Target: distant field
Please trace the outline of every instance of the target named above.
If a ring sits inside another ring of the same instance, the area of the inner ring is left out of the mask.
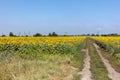
[[[74,79],[73,78],[74,74],[76,78],[77,73],[82,67],[83,62],[82,61],[83,56],[84,55],[80,54],[80,48],[82,48],[83,44],[83,39],[84,41],[85,37],[0,37],[0,76],[0,80],[40,80],[61,80],[61,79],[65,80],[68,78]]]
[[[88,55],[86,56],[90,56],[90,70],[92,75],[90,76],[95,80],[110,80],[108,77],[108,72],[101,59],[98,54],[97,49],[92,45],[95,43],[100,47],[100,51],[103,56],[104,57],[110,61],[110,63],[114,69],[118,72],[120,72],[120,37],[89,37],[82,36],[78,36],[74,37],[0,37],[0,80],[79,80],[85,77],[81,73],[82,69],[85,67],[84,63],[84,59],[86,55],[86,49],[88,49]]]

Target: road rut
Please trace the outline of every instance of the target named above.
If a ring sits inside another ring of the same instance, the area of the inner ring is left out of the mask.
[[[97,51],[97,52],[105,66],[108,72],[108,77],[112,79],[113,80],[120,80],[120,73],[119,73],[116,71],[115,70],[111,65],[108,60],[103,57],[99,49],[99,46],[97,44],[93,43],[93,44],[95,47]]]
[[[85,54],[84,63],[84,68],[83,69],[79,74],[82,76],[80,80],[92,80],[91,77],[90,64],[90,58],[89,54],[88,49],[86,49],[84,50]]]

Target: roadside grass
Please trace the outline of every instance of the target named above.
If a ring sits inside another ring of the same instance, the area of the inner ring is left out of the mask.
[[[2,60],[0,60],[0,80],[79,80],[79,76],[78,73],[83,67],[83,58],[84,54],[81,51],[81,50],[83,46],[84,42],[81,43],[73,47],[70,51],[68,50],[67,54],[58,54],[60,53],[55,54],[41,53],[37,50],[38,52],[35,52],[35,50],[32,50],[32,48],[30,48],[31,50],[28,52],[26,47],[26,49],[27,53],[29,53],[30,52],[32,54],[28,54],[21,55],[24,57],[21,57],[20,53],[14,53],[14,51],[8,52],[9,51],[9,50],[3,52],[4,55],[1,56],[5,58]],[[34,51],[36,55],[37,53],[38,55],[39,56],[35,55],[34,57]],[[10,56],[8,56],[8,53],[9,53]],[[2,55],[2,52],[1,53]]]
[[[43,59],[39,60],[33,59],[35,60],[28,60],[22,59],[19,57],[13,57],[11,61],[9,62],[4,61],[0,62],[0,80],[59,80],[63,79],[64,80],[64,79],[75,71],[72,65],[69,63],[67,62],[72,62],[71,60],[73,57],[73,55],[59,55],[56,54],[52,55],[44,55]]]
[[[76,47],[76,51],[74,51],[75,53],[74,52],[74,57],[72,61],[73,61],[73,64],[72,64],[77,70],[75,71],[77,72],[73,74],[73,78],[74,76],[73,80],[79,80],[80,79],[80,75],[78,74],[81,70],[82,72],[84,61],[83,62],[84,58],[84,53],[85,52],[81,51],[84,47],[85,46],[85,42],[84,40],[81,44]]]
[[[97,50],[96,52],[94,45],[93,47],[92,43],[89,42],[89,51],[91,59],[91,65],[92,79],[95,80],[112,80],[110,79],[109,79],[107,70],[106,69],[98,54],[97,55]]]

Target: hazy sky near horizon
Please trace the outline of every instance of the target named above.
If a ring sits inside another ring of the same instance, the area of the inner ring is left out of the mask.
[[[120,0],[0,0],[0,34],[8,34],[9,32],[13,32],[17,35],[20,31],[23,35],[23,33],[29,33],[33,34],[37,32],[44,34],[47,34],[54,31],[58,33],[59,34],[77,34],[98,33],[96,32],[103,33],[120,33]]]

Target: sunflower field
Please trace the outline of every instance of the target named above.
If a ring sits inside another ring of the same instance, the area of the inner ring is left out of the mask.
[[[36,58],[38,57],[39,59],[41,53],[42,54],[66,54],[70,52],[72,53],[71,48],[83,41],[85,37],[0,37],[0,52],[4,54],[1,54],[1,56],[3,59],[5,55],[5,57],[8,56],[8,58],[12,55],[17,54],[24,58],[29,58],[36,57]],[[27,56],[27,57],[25,56],[26,54]]]
[[[106,51],[107,51],[113,56],[119,59],[120,59],[120,37],[118,36],[108,36],[104,37],[100,36],[101,37],[91,37],[96,40],[97,40],[97,44]]]
[[[78,36],[72,37],[62,37],[58,36],[60,37],[0,37],[0,72],[0,80],[40,80],[54,80],[54,79],[58,80],[62,79],[66,80],[67,79],[65,78],[71,74],[75,75],[73,74],[77,73],[76,71],[73,72],[73,70],[72,66],[75,67],[79,68],[77,69],[82,69],[83,61],[83,54],[80,54],[80,49],[82,48],[85,37],[81,36],[77,37]]]

